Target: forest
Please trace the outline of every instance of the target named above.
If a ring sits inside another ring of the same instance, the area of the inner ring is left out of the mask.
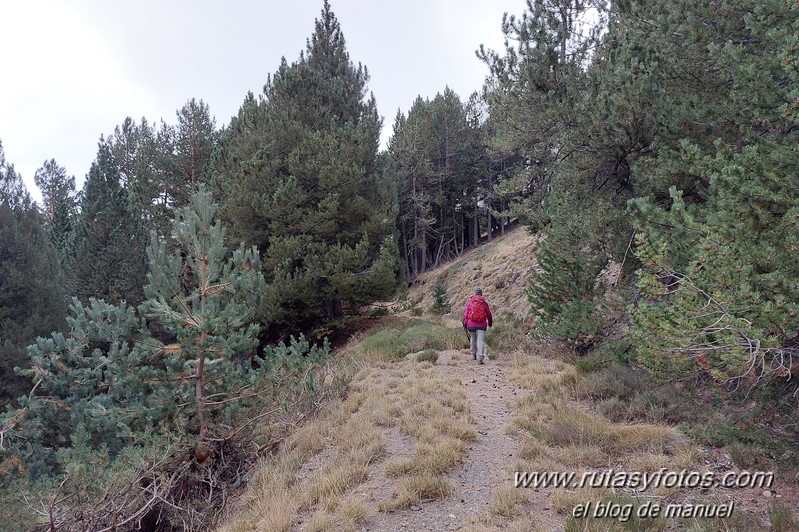
[[[475,51],[489,72],[482,90],[466,96],[444,87],[433,99],[418,97],[406,113],[398,112],[386,150],[379,149],[381,123],[366,67],[350,58],[340,23],[326,0],[304,51],[267,74],[262,94],[248,93],[230,123],[218,125],[206,103],[191,97],[170,124],[127,118],[101,138],[82,190],[56,160],[45,161],[34,176],[43,201],[35,203],[0,145],[0,499],[2,521],[35,530],[114,530],[210,528],[238,475],[276,439],[250,422],[287,409],[309,411],[321,392],[332,347],[346,337],[353,323],[386,312],[379,304],[400,298],[419,276],[519,224],[537,236],[535,281],[529,285],[531,332],[583,355],[601,351],[658,379],[686,383],[711,405],[728,405],[727,432],[765,449],[784,464],[799,465],[796,447],[779,445],[797,437],[799,332],[799,3],[792,0],[617,0],[528,0],[524,13],[503,17],[506,49]],[[607,283],[608,267],[619,268],[618,281]]]

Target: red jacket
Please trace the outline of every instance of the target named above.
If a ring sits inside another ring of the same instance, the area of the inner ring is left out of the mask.
[[[476,295],[471,297],[464,311],[462,322],[467,328],[483,328],[492,326],[492,315],[488,305],[483,296]],[[485,310],[486,320],[481,322],[477,322],[467,319],[472,305],[483,305]]]

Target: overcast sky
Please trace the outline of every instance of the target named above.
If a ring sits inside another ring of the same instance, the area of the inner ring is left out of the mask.
[[[206,101],[220,128],[236,114],[248,90],[260,94],[268,75],[276,70],[282,56],[291,62],[297,59],[321,12],[323,0],[294,0],[290,2],[271,0],[139,0],[129,1],[85,0],[0,0],[0,68],[0,136],[7,160],[20,172],[34,197],[41,198],[32,176],[45,160],[53,158],[81,183],[96,155],[100,135],[108,136],[125,117],[175,124],[177,110],[193,97]],[[351,59],[368,67],[371,77],[369,84],[384,120],[383,146],[388,138],[398,108],[406,112],[417,95],[431,98],[448,86],[464,99],[481,87],[488,70],[474,55],[480,44],[498,50],[503,48],[502,13],[522,14],[526,0],[409,0],[385,2],[372,0],[331,0],[331,7],[340,22]]]

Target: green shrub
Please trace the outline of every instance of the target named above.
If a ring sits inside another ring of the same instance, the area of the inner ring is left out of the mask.
[[[586,375],[578,381],[574,394],[581,399],[589,398],[594,399],[602,399],[612,397],[616,397],[623,400],[627,400],[641,390],[647,378],[643,372],[634,368],[615,363],[603,369]]]
[[[602,331],[602,320],[598,311],[599,303],[603,298],[604,288],[598,277],[607,262],[607,256],[582,222],[578,223],[571,217],[565,216],[546,228],[546,236],[535,251],[538,270],[528,290],[532,313],[538,318],[538,327],[543,334],[551,336],[560,341],[571,343],[573,348],[588,351]],[[552,207],[557,210],[558,199],[553,199]]]
[[[433,293],[434,302],[431,308],[431,311],[438,314],[443,314],[448,312],[451,310],[451,306],[448,300],[448,297],[446,285],[439,279],[434,286]]]
[[[522,321],[512,314],[506,313],[500,318],[495,318],[493,325],[487,332],[485,341],[487,346],[491,348],[489,351],[490,357],[500,352],[511,352],[523,345],[529,342],[528,332]]]
[[[558,341],[571,342],[575,349],[585,349],[591,346],[602,330],[602,320],[597,310],[595,301],[575,299],[563,305],[557,318],[550,321],[544,329]]]
[[[427,349],[423,351],[416,354],[416,362],[421,362],[428,361],[434,364],[437,362],[438,356],[438,352],[433,349]]]
[[[371,314],[372,317],[379,317],[388,316],[389,314],[389,309],[386,307],[376,307],[372,309]]]
[[[789,532],[799,529],[799,524],[795,518],[791,509],[786,506],[778,505],[773,507],[770,512],[769,517],[772,529],[775,532]]]
[[[406,355],[428,349],[443,350],[450,348],[456,340],[458,331],[427,320],[411,320],[406,323],[379,330],[365,339],[360,348],[366,355],[389,361],[400,359]]]
[[[603,352],[593,352],[576,360],[574,365],[579,374],[589,374],[597,372],[608,366],[609,362],[608,358]]]

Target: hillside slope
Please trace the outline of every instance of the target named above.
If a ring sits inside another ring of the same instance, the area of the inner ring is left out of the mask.
[[[529,314],[529,302],[525,291],[535,267],[535,247],[536,237],[532,236],[522,227],[517,227],[487,244],[467,252],[456,260],[429,271],[419,277],[409,290],[409,300],[417,303],[421,309],[428,310],[433,306],[434,299],[433,294],[435,285],[440,281],[446,286],[448,299],[452,307],[448,316],[458,320],[465,304],[476,288],[482,288],[495,316],[500,317],[508,313],[519,319],[525,319]]]

